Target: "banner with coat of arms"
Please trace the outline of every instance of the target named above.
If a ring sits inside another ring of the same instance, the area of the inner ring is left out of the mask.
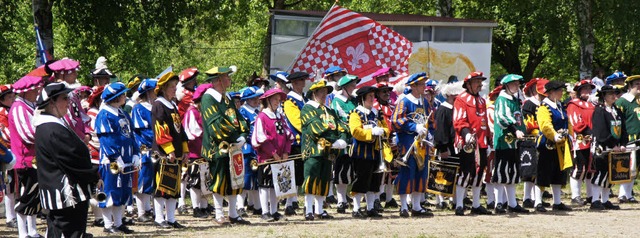
[[[297,192],[297,188],[296,184],[295,175],[294,161],[290,159],[290,161],[279,163],[270,164],[271,168],[273,181],[276,197],[279,199],[296,196]]]

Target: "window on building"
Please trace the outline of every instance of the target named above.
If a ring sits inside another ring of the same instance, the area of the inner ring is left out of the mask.
[[[439,42],[461,42],[462,40],[462,28],[460,27],[435,27],[434,32],[434,41]]]
[[[464,30],[464,35],[463,42],[467,42],[476,43],[480,42],[484,43],[487,42],[491,42],[491,28],[481,27],[465,27]]]
[[[307,21],[293,20],[280,19],[276,19],[275,22],[275,34],[278,35],[302,36],[307,36],[307,34],[311,34],[312,33],[307,33]]]
[[[422,29],[422,41],[432,41],[432,27],[430,26],[423,26]]]
[[[393,30],[399,33],[406,38],[412,42],[417,42],[421,41],[421,26],[393,26]]]

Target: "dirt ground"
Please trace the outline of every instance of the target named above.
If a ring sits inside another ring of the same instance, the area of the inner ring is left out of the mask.
[[[455,216],[451,210],[440,211],[433,208],[435,216],[431,218],[400,218],[397,210],[385,210],[383,219],[372,220],[368,219],[361,220],[351,218],[350,214],[337,214],[334,208],[327,210],[337,218],[333,220],[318,220],[307,223],[302,215],[292,216],[288,220],[271,223],[262,222],[258,216],[251,216],[247,219],[253,223],[247,226],[221,226],[214,223],[211,218],[205,219],[197,219],[187,215],[177,216],[178,221],[189,228],[181,230],[168,230],[158,229],[150,223],[129,226],[137,232],[126,237],[290,237],[453,237],[619,237],[640,237],[640,230],[636,227],[640,210],[640,204],[621,204],[622,209],[617,211],[590,212],[587,207],[574,207],[574,211],[566,213],[548,212],[544,214],[511,215],[473,216],[468,215],[461,217]],[[3,223],[0,227],[0,237],[17,237],[17,230],[7,229]],[[88,231],[98,237],[107,237],[99,227],[89,227]],[[38,220],[38,232],[44,236],[46,224],[44,220]],[[563,203],[571,204],[566,194]],[[612,202],[617,203],[617,199],[613,197]],[[89,224],[94,220],[90,217]],[[568,187],[563,190],[568,193]],[[302,214],[302,209],[297,212]]]

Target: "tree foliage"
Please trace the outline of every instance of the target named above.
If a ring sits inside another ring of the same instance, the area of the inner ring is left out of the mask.
[[[333,0],[322,1],[310,0],[220,0],[213,1],[197,0],[176,1],[172,0],[111,0],[107,1],[89,0],[0,0],[3,10],[0,17],[0,82],[13,82],[34,68],[36,55],[33,22],[32,1],[44,1],[52,5],[55,58],[68,57],[82,61],[81,80],[89,83],[88,74],[99,56],[107,56],[109,68],[125,81],[134,74],[156,75],[169,65],[173,65],[175,71],[194,66],[206,70],[215,66],[237,65],[240,70],[234,77],[233,90],[243,87],[246,78],[254,72],[265,74],[264,64],[270,42],[267,31],[270,24],[270,9],[327,10],[334,4]],[[580,42],[576,1],[564,0],[515,1],[511,0],[416,0],[408,1],[386,0],[341,0],[339,4],[355,11],[368,12],[434,15],[443,12],[454,17],[495,20],[499,25],[493,32],[492,74],[517,73],[529,78],[540,76],[567,81],[577,81],[580,68]],[[608,74],[618,69],[628,74],[638,73],[640,60],[640,40],[631,33],[640,25],[640,20],[634,17],[640,9],[635,0],[586,0],[591,2],[595,48],[593,58],[593,68],[603,68]]]

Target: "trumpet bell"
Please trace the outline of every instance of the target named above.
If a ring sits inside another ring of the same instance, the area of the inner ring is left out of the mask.
[[[94,195],[94,199],[98,202],[101,203],[106,201],[107,200],[107,196],[106,193],[102,192],[98,192]]]
[[[250,164],[252,171],[257,171],[258,169],[258,164],[257,160],[254,159],[250,161]]]
[[[473,144],[468,143],[463,146],[463,148],[464,152],[469,154],[474,152],[475,148],[475,145]]]
[[[120,171],[120,169],[117,163],[116,162],[112,162],[111,164],[110,162],[110,166],[109,169],[111,174],[115,175],[119,173]]]
[[[37,161],[35,155],[32,160],[32,167],[33,169],[37,169]]]

